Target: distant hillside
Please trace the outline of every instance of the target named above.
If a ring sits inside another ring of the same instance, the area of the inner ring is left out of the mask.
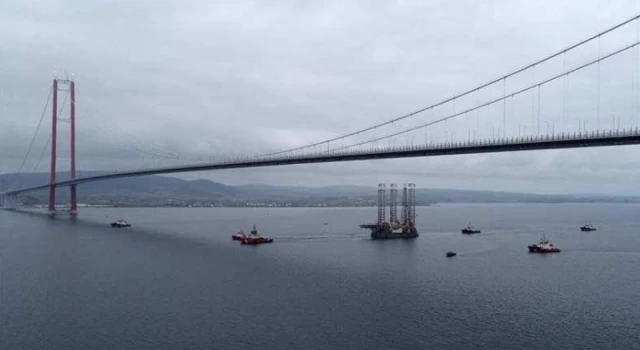
[[[304,187],[286,186],[275,186],[267,185],[253,184],[251,185],[240,185],[234,187],[242,192],[248,194],[253,198],[260,199],[270,199],[279,198],[283,199],[304,198],[314,198],[359,197],[377,198],[377,188],[373,187],[351,186]]]
[[[234,186],[229,186],[208,180],[184,180],[172,177],[156,176],[144,176],[98,182],[81,185],[79,193],[79,201],[90,204],[134,206],[178,205],[237,206],[366,206],[375,205],[377,198],[377,187],[344,185],[340,186],[310,187],[275,186],[257,184]],[[465,202],[470,203],[514,203],[518,202],[539,203],[583,202],[640,202],[640,197],[605,196],[589,195],[544,195],[509,192],[480,191],[443,189],[418,189],[416,193],[416,201],[419,206],[438,202],[443,203]],[[0,174],[0,192],[46,184],[48,180],[48,173],[35,173],[31,174]],[[40,191],[22,196],[21,200],[26,204],[44,204],[47,199],[47,191]],[[58,198],[61,203],[66,202],[68,197],[68,189],[61,188]],[[81,172],[79,176],[98,175],[102,172]],[[68,179],[68,173],[62,173],[57,176],[61,180]]]
[[[99,195],[114,194],[141,195],[184,196],[193,196],[200,197],[236,195],[238,191],[233,187],[207,180],[195,180],[189,181],[171,177],[153,176],[144,176],[109,180],[82,185],[82,191],[84,195]],[[0,175],[0,191],[36,186],[48,183],[50,175],[43,173],[34,173],[30,174],[6,174]],[[104,172],[81,172],[77,176],[94,176],[104,174]],[[70,179],[69,173],[59,173],[58,180],[62,181]]]
[[[193,200],[197,201],[220,200],[241,196],[241,192],[233,187],[207,180],[194,180],[190,181],[169,177],[155,176],[147,176],[108,180],[93,183],[83,184],[79,193],[79,200],[86,203],[123,202],[139,202],[146,205],[153,203],[161,204],[169,200],[176,201]],[[24,188],[45,184],[49,181],[48,174],[42,173],[32,174],[6,174],[0,175],[0,191]],[[47,197],[46,190],[27,194],[33,203],[44,203]],[[61,188],[59,197],[63,202],[68,190],[68,188]],[[100,175],[102,172],[82,172],[78,176]],[[68,173],[60,173],[58,179],[63,180],[70,178]]]
[[[545,203],[578,202],[640,202],[640,197],[595,195],[545,195],[515,192],[485,191],[445,189],[427,189],[417,188],[416,193],[416,201],[423,204],[436,202],[445,203]],[[377,187],[351,186],[332,186],[315,188],[280,186],[258,185],[241,185],[234,187],[243,191],[251,192],[253,196],[260,198],[272,198],[335,197],[361,197],[377,201]],[[398,188],[401,194],[402,188]]]

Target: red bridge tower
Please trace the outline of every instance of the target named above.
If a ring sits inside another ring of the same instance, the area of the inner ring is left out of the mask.
[[[54,78],[52,92],[52,124],[51,147],[50,185],[48,208],[50,214],[55,215],[56,213],[55,207],[56,199],[55,193],[56,189],[55,185],[56,181],[57,139],[57,125],[59,121],[58,114],[58,93],[60,84],[69,86],[70,106],[70,179],[76,179],[76,163],[75,140],[75,81],[67,79],[60,79]],[[77,215],[77,196],[76,185],[71,185],[70,190],[70,215]]]

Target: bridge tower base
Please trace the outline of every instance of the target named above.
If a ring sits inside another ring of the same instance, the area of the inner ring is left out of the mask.
[[[18,204],[17,200],[17,196],[8,195],[4,195],[3,198],[3,208],[7,210],[14,210],[17,208]]]

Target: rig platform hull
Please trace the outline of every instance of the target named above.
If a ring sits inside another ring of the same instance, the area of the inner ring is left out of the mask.
[[[416,227],[398,229],[394,230],[388,225],[368,224],[363,224],[359,226],[362,228],[369,229],[371,232],[371,239],[377,240],[378,239],[411,239],[418,238],[419,234],[415,228]]]

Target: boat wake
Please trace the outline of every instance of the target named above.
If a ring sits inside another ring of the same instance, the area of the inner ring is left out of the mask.
[[[640,250],[632,250],[610,249],[581,249],[577,248],[579,249],[572,249],[573,252],[587,253],[604,254],[640,254]]]
[[[368,238],[368,235],[361,234],[339,235],[332,235],[325,234],[321,235],[314,235],[292,236],[282,236],[274,237],[280,242],[288,241],[291,242],[313,241],[317,241],[319,240],[323,241],[346,240],[357,240],[364,239]]]

